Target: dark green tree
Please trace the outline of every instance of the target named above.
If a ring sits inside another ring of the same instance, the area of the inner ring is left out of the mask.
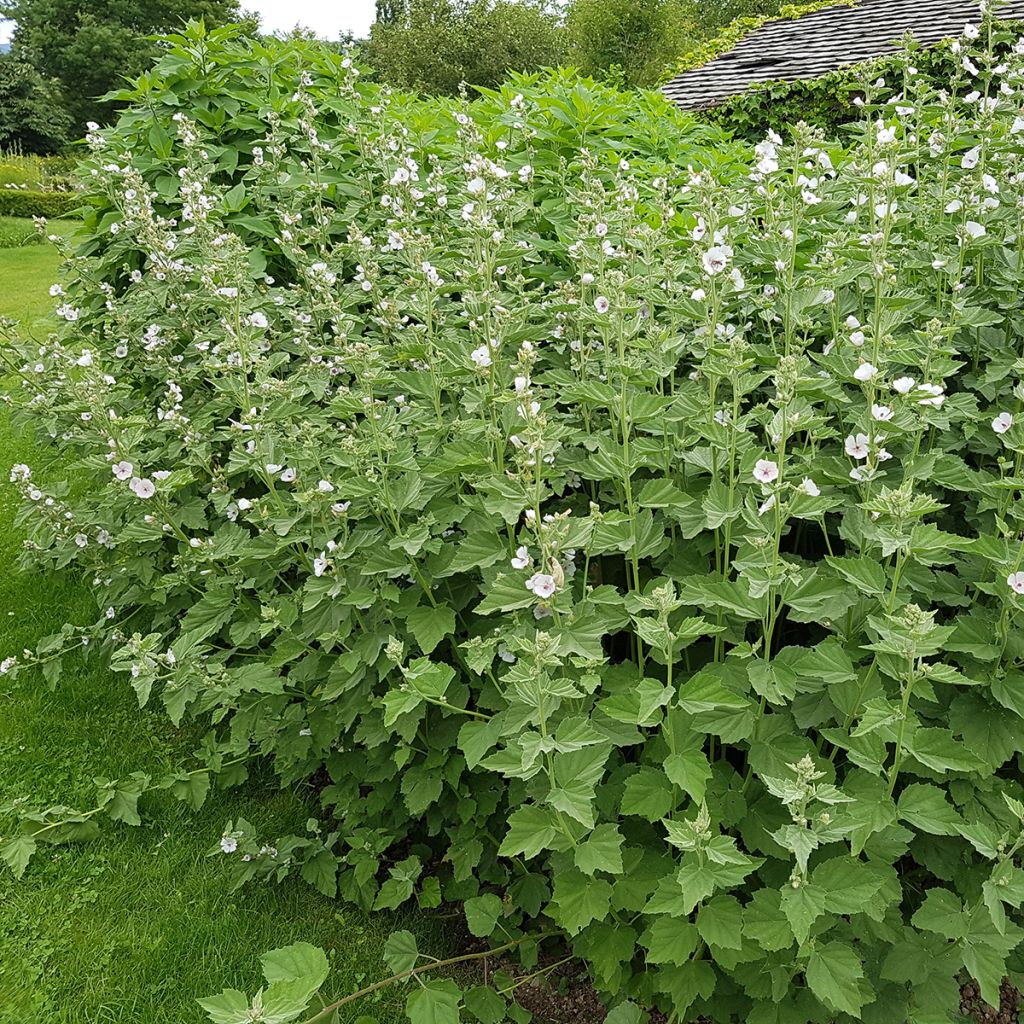
[[[568,38],[568,60],[585,73],[600,78],[614,78],[629,86],[653,86],[657,83],[665,67],[691,45],[696,27],[694,7],[710,7],[708,3],[695,4],[688,0],[573,0],[566,13],[566,31]]]
[[[386,3],[398,16],[395,21],[378,20],[373,26],[367,50],[367,57],[381,79],[399,87],[434,93],[455,94],[462,82],[492,88],[503,82],[509,70],[522,71],[563,63],[563,39],[559,16],[540,0],[408,0],[408,4]]]
[[[146,69],[160,50],[159,43],[150,38],[153,34],[175,30],[189,18],[203,18],[209,27],[241,19],[239,0],[59,0],[0,0],[0,16],[15,20],[12,55],[31,66],[44,78],[57,81],[75,133],[80,135],[87,120],[104,121],[110,117],[111,109],[98,98]]]
[[[43,154],[56,152],[70,141],[72,128],[71,117],[63,106],[59,88],[56,82],[45,79],[30,65],[9,53],[0,55],[0,147],[20,149],[25,152]]]

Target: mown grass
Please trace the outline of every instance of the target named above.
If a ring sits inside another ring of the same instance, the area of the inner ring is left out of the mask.
[[[104,824],[102,837],[88,844],[50,848],[34,860],[21,881],[0,867],[0,1024],[190,1024],[206,1019],[194,1000],[229,986],[254,990],[259,984],[258,955],[265,950],[301,940],[321,945],[332,953],[331,991],[343,993],[384,976],[381,948],[395,921],[331,901],[295,879],[274,888],[255,886],[231,894],[225,861],[207,856],[229,818],[245,817],[270,836],[302,829],[316,805],[311,793],[279,792],[256,781],[236,790],[212,793],[202,812],[193,813],[170,798],[144,798],[142,827]],[[32,675],[0,676],[0,803],[19,795],[53,803],[92,806],[93,776],[117,777],[139,769],[156,775],[188,760],[194,737],[174,729],[162,714],[140,712],[128,682],[94,662],[72,664],[54,691]],[[85,584],[70,577],[21,573],[15,566],[21,538],[13,527],[14,489],[0,484],[0,657],[19,651],[69,621],[92,622],[96,612]],[[57,256],[51,245],[0,251],[0,315],[19,318],[23,329],[44,334],[51,303],[47,286],[57,279]],[[48,454],[12,429],[0,419],[0,470],[22,460],[37,468],[45,464]],[[376,1002],[360,1005],[346,1021],[370,1012],[382,1022],[398,1021],[404,992],[386,989]],[[400,924],[420,932],[426,947],[441,945],[438,928],[422,918]]]

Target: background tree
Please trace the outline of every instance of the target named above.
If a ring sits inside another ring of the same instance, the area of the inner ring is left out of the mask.
[[[35,68],[11,54],[0,54],[0,147],[20,149],[25,152],[43,154],[56,152],[71,140],[72,119],[63,106],[58,84],[41,76]]]
[[[701,30],[700,14],[709,4],[699,4],[699,10],[691,0],[574,0],[566,11],[567,60],[593,77],[618,79],[630,86],[654,86],[669,63],[687,50]]]
[[[378,10],[385,5],[394,16],[392,21],[377,20],[372,29],[367,49],[368,60],[383,80],[400,87],[434,93],[456,94],[462,82],[487,87],[499,86],[509,70],[523,71],[563,63],[562,31],[558,15],[540,0],[411,0],[407,3],[378,3]]]
[[[88,0],[0,0],[0,17],[15,19],[16,24],[11,55],[30,65],[44,78],[58,81],[63,104],[72,119],[73,133],[79,135],[88,120],[105,121],[110,117],[111,107],[98,101],[101,96],[147,68],[159,51],[159,44],[149,37],[154,34],[178,29],[189,18],[203,18],[209,26],[241,20],[238,0]]]

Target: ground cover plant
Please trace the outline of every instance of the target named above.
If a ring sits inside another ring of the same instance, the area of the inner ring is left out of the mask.
[[[474,103],[420,103],[364,83],[352,59],[301,41],[250,43],[225,30],[190,29],[139,85],[116,129],[93,133],[87,236],[55,297],[64,326],[44,343],[8,340],[13,404],[71,460],[73,476],[15,465],[33,562],[88,571],[101,613],[3,662],[7,674],[40,668],[55,683],[65,648],[105,650],[145,704],[211,724],[195,768],[102,781],[96,808],[9,807],[4,859],[21,873],[46,841],[74,839],[104,813],[131,823],[139,796],[156,784],[200,806],[210,785],[239,782],[259,758],[285,783],[316,779],[324,812],[304,833],[275,837],[247,819],[229,821],[215,850],[246,880],[300,875],[323,892],[375,909],[462,903],[471,933],[531,968],[552,951],[584,960],[619,1024],[656,1007],[677,1021],[953,1020],[967,975],[990,1005],[1019,968],[1022,822],[1022,466],[1020,313],[1024,48],[988,17],[965,29],[957,75],[938,93],[909,64],[864,97],[865,118],[846,149],[804,125],[741,151],[651,96],[626,96],[564,75],[522,78]],[[415,1023],[524,1018],[509,996],[436,977],[402,931],[387,952],[394,973],[412,976],[407,1012]],[[251,1000],[231,989],[205,1003],[219,1023],[301,1019],[328,966],[310,946],[265,956],[266,991]]]

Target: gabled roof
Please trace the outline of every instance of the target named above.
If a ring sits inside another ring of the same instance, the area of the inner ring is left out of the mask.
[[[795,18],[770,21],[746,35],[733,49],[702,66],[677,76],[661,88],[668,98],[684,109],[696,110],[708,108],[759,83],[815,78],[845,66],[899,51],[901,37],[909,30],[921,43],[930,44],[961,33],[966,23],[979,23],[978,0],[861,0],[854,6],[831,7]],[[996,9],[1000,18],[1024,19],[1024,0],[1011,0]]]

